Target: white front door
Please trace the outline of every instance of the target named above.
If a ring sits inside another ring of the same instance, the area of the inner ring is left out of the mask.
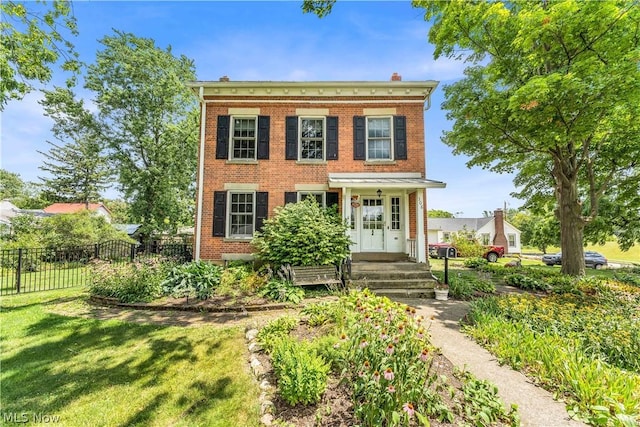
[[[362,220],[361,245],[362,251],[367,251],[372,252],[385,250],[385,230],[384,203],[382,198],[363,198],[361,210]]]

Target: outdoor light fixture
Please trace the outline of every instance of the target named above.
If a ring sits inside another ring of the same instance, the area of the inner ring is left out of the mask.
[[[381,197],[382,191],[381,189],[378,189],[376,192],[379,198]]]

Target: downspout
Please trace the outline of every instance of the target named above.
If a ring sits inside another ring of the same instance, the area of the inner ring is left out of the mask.
[[[195,242],[195,251],[194,258],[196,261],[200,260],[201,233],[202,227],[202,211],[204,179],[204,162],[206,115],[206,104],[204,100],[204,87],[200,85],[198,96],[201,105],[200,134],[200,139],[198,173],[198,185],[197,204],[196,219]]]

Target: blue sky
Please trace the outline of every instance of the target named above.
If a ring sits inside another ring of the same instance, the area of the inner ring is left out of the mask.
[[[423,10],[412,8],[409,1],[348,1],[338,0],[330,16],[321,19],[301,12],[301,1],[226,2],[210,1],[188,2],[166,1],[149,1],[75,2],[73,6],[78,23],[79,37],[72,39],[83,62],[92,63],[102,37],[113,34],[114,29],[153,39],[160,48],[171,46],[175,55],[183,54],[195,61],[198,80],[216,80],[225,74],[233,80],[388,80],[393,72],[398,72],[404,80],[436,80],[441,82],[433,95],[431,108],[425,114],[427,178],[447,182],[447,189],[428,190],[428,208],[448,210],[460,217],[481,217],[483,212],[500,207],[517,208],[522,203],[509,195],[515,190],[511,176],[495,174],[479,168],[467,169],[465,157],[455,155],[440,140],[443,131],[452,128],[440,106],[443,101],[442,87],[462,77],[464,63],[447,59],[433,60],[433,48],[427,41],[429,25],[423,18]],[[38,169],[44,159],[36,150],[48,151],[47,140],[53,141],[50,131],[53,122],[43,115],[38,100],[42,96],[35,92],[20,101],[11,101],[2,114],[0,167],[20,174],[23,180],[36,182],[43,172]],[[57,72],[53,83],[61,84],[64,76]],[[88,96],[87,92],[77,91],[82,96]],[[115,197],[113,191],[106,196]]]

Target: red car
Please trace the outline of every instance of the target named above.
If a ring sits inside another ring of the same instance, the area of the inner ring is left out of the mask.
[[[458,250],[450,243],[436,243],[428,245],[429,253],[430,258],[443,258],[443,253],[442,249],[447,249],[447,254],[449,258],[453,258],[458,256]],[[483,256],[487,261],[492,262],[497,262],[498,258],[503,257],[505,252],[504,246],[487,245],[489,246],[484,246],[486,250]]]

